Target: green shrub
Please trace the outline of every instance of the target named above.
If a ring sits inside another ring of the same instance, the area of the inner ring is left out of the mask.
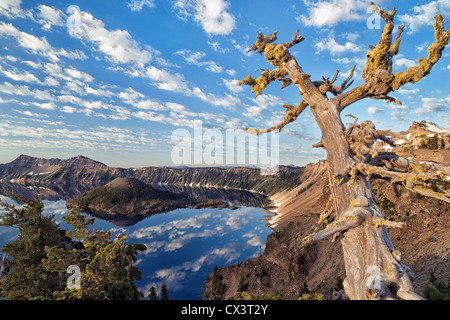
[[[439,279],[435,276],[433,272],[430,275],[429,280],[431,285],[427,286],[424,290],[422,294],[428,300],[450,300],[450,277],[448,280],[447,284],[441,279]]]

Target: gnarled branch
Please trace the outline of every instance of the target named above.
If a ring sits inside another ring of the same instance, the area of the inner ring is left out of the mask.
[[[261,32],[257,32],[258,34],[255,44],[250,46],[246,53],[248,53],[252,51],[256,51],[256,53],[260,53],[261,54],[261,56],[264,51],[267,44],[272,43],[277,40],[277,35],[278,31],[275,31],[274,33],[268,36],[263,35]]]
[[[376,46],[371,46],[367,54],[367,61],[362,73],[365,83],[336,97],[342,110],[351,104],[364,98],[381,99],[385,100],[390,103],[402,104],[399,100],[388,96],[389,93],[398,89],[402,86],[408,83],[415,83],[430,73],[433,66],[440,59],[442,52],[448,43],[450,35],[450,30],[445,30],[444,25],[444,20],[441,15],[436,15],[434,24],[435,34],[434,33],[435,40],[427,49],[428,59],[418,58],[418,66],[411,67],[402,72],[392,73],[392,69],[393,57],[398,53],[401,40],[401,35],[406,25],[399,26],[397,35],[392,45],[392,34],[394,26],[394,18],[396,10],[386,12],[378,8],[375,4],[371,3],[372,9],[380,15],[386,23],[380,39]]]
[[[255,98],[257,98],[268,85],[275,80],[282,81],[283,83],[281,88],[284,88],[289,85],[292,81],[285,78],[288,74],[287,72],[279,68],[274,69],[276,70],[271,71],[267,70],[263,70],[260,77],[254,79],[249,75],[241,81],[236,82],[239,85],[248,85],[252,88],[251,92],[256,92]]]
[[[308,105],[303,99],[300,103],[296,108],[291,105],[286,104],[282,107],[286,108],[286,112],[284,120],[279,124],[270,128],[261,130],[259,129],[247,128],[243,129],[249,133],[258,135],[261,134],[270,132],[275,130],[279,131],[283,128],[288,124],[296,120],[299,115],[305,110]]]
[[[402,72],[398,72],[393,75],[393,80],[391,86],[392,90],[396,90],[402,86],[408,83],[414,83],[418,81],[430,73],[431,70],[435,63],[440,59],[442,52],[445,48],[448,43],[450,35],[450,29],[445,31],[444,26],[444,18],[440,15],[436,15],[435,18],[436,22],[434,23],[435,35],[434,33],[435,41],[428,47],[427,52],[428,56],[427,59],[421,58],[417,60],[419,64],[418,66],[410,67],[406,71]]]
[[[292,42],[284,43],[284,45],[286,48],[290,48],[301,42],[305,39],[302,35],[299,35],[299,29],[297,29],[291,41]]]
[[[450,193],[449,189],[450,185],[449,181],[447,180],[450,175],[450,169],[442,165],[434,165],[426,164],[418,165],[411,163],[406,170],[403,160],[401,166],[396,166],[392,160],[389,164],[394,164],[393,168],[375,166],[368,164],[360,164],[356,166],[357,171],[363,175],[373,178],[378,178],[380,177],[388,180],[392,183],[400,183],[407,189],[414,192],[450,203]]]
[[[332,93],[335,97],[341,94],[353,84],[353,81],[349,82],[353,76],[356,65],[354,65],[345,81],[340,85],[342,86],[333,86],[334,83],[337,79],[338,73],[339,75],[339,70],[337,70],[334,76],[330,82],[329,78],[322,77],[323,81],[313,81],[313,83],[319,90],[322,94],[326,94],[328,92]]]
[[[329,236],[337,233],[344,232],[352,228],[354,228],[362,224],[367,216],[372,214],[368,210],[362,207],[357,207],[351,209],[345,213],[344,218],[333,222],[323,229],[304,238],[303,240],[305,244],[312,242],[321,240]]]

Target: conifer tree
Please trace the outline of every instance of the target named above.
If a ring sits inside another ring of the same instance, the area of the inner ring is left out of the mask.
[[[162,300],[169,300],[167,285],[164,282],[161,287],[160,293],[161,299]]]
[[[78,266],[81,271],[81,288],[77,290],[67,288],[54,294],[57,299],[104,299],[135,300],[144,296],[138,290],[134,282],[141,279],[141,273],[137,267],[133,266],[138,252],[143,252],[147,249],[145,245],[133,243],[125,245],[126,237],[120,233],[113,241],[111,232],[102,231],[94,229],[90,231],[90,226],[94,223],[94,219],[86,217],[73,208],[63,219],[72,227],[74,231],[68,231],[67,236],[83,242],[83,248],[68,250],[56,247],[45,247],[47,257],[44,262],[46,269],[64,275],[68,267],[72,265]]]
[[[134,282],[141,279],[141,271],[133,264],[137,259],[137,254],[147,249],[145,245],[136,243],[125,244],[127,237],[120,233],[115,239],[111,239],[112,233],[88,228],[94,223],[94,219],[88,218],[74,209],[70,211],[68,215],[63,216],[63,220],[72,227],[74,231],[66,231],[59,228],[52,215],[43,216],[44,206],[37,192],[34,201],[19,195],[6,192],[8,196],[23,205],[19,208],[12,204],[0,201],[0,207],[4,211],[0,216],[0,226],[15,227],[21,232],[17,239],[3,246],[1,252],[6,253],[11,259],[7,262],[8,274],[0,283],[0,296],[10,300],[49,299],[99,299],[132,300],[140,299],[143,295],[138,290]],[[81,271],[80,278],[80,288],[68,286],[68,268],[76,266]],[[70,240],[67,248],[67,238],[72,239],[73,236],[77,242]]]
[[[29,199],[12,193],[6,192],[9,197],[17,201],[23,207],[17,208],[15,205],[4,202],[0,202],[0,208],[4,208],[4,213],[1,215],[0,226],[14,227],[18,229],[20,233],[17,239],[4,245],[1,251],[7,254],[10,258],[7,264],[9,271],[8,275],[0,283],[0,289],[2,297],[10,300],[47,299],[51,298],[54,291],[61,288],[60,284],[55,274],[45,269],[42,262],[46,254],[44,248],[47,246],[58,246],[60,241],[60,233],[53,216],[43,216],[44,206],[37,192],[34,200]]]
[[[153,300],[157,300],[157,296],[156,289],[153,285],[149,290],[148,293],[148,300],[155,301]]]

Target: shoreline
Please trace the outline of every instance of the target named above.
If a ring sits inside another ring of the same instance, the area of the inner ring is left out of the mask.
[[[272,197],[269,197],[273,207],[278,207],[275,209],[270,209],[268,210],[269,212],[274,214],[267,222],[269,229],[270,227],[273,231],[278,225],[278,220],[283,216],[283,212],[279,212],[280,209],[279,209],[282,205],[282,204]]]

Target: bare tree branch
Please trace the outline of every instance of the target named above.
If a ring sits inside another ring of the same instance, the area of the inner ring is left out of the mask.
[[[260,53],[261,54],[261,56],[265,49],[266,45],[273,42],[277,40],[277,35],[278,31],[275,31],[274,33],[268,36],[263,35],[260,31],[258,34],[257,39],[255,44],[250,46],[246,53],[248,53],[252,51],[256,51],[256,53]]]
[[[297,29],[290,43],[284,43],[284,44],[288,49],[303,41],[305,38],[301,35],[299,35],[299,29]]]
[[[288,124],[296,120],[299,115],[305,110],[308,105],[304,100],[301,100],[300,104],[296,107],[294,107],[290,105],[285,105],[282,107],[286,108],[286,112],[284,120],[279,124],[270,128],[261,130],[259,129],[247,128],[243,129],[249,133],[258,135],[261,134],[270,132],[276,130],[276,131],[280,131],[282,129]]]
[[[337,70],[332,80],[330,82],[329,78],[325,79],[326,78],[322,77],[323,81],[313,81],[313,83],[319,90],[322,94],[326,94],[328,92],[332,93],[335,97],[339,95],[347,89],[353,84],[353,81],[349,82],[353,76],[356,65],[354,65],[352,69],[351,68],[350,73],[346,80],[340,85],[342,86],[333,86],[334,83],[337,79],[338,73],[339,75],[339,70]]]
[[[447,179],[450,175],[450,169],[442,165],[436,165],[424,164],[420,165],[410,164],[406,170],[404,164],[400,166],[395,166],[394,162],[391,161],[390,164],[394,164],[391,168],[375,166],[368,164],[361,164],[357,165],[357,171],[363,175],[373,178],[377,178],[379,177],[386,178],[392,183],[401,183],[405,188],[423,195],[450,203],[450,193],[449,188],[450,184]]]

